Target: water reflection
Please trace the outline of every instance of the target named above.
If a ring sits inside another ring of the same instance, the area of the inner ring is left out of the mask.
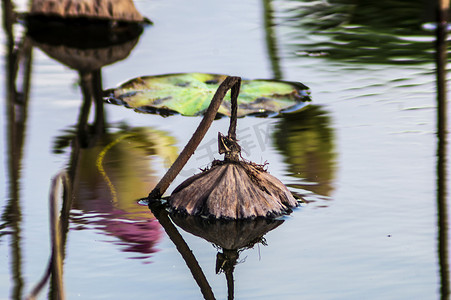
[[[123,127],[115,132],[105,133],[96,137],[93,143],[88,142],[88,147],[77,146],[76,140],[79,136],[72,137],[72,155],[69,167],[72,181],[73,195],[73,208],[82,212],[72,214],[72,220],[76,229],[91,227],[101,229],[107,234],[120,239],[119,244],[125,245],[124,251],[131,251],[146,254],[154,252],[154,246],[161,237],[160,227],[146,207],[137,205],[136,200],[148,192],[149,188],[154,186],[158,179],[151,168],[152,158],[159,157],[161,161],[173,161],[177,154],[177,148],[173,146],[174,140],[164,132],[148,128],[131,128]],[[71,137],[65,136],[60,141]]]
[[[202,294],[205,299],[215,299],[213,291],[195,256],[174,225],[175,224],[187,232],[202,238],[211,243],[221,251],[217,253],[215,269],[216,274],[224,273],[227,281],[228,299],[234,299],[234,282],[233,273],[238,262],[240,253],[245,250],[252,248],[257,244],[267,245],[263,235],[281,225],[285,221],[279,220],[259,218],[251,220],[211,220],[195,216],[189,216],[173,213],[170,217],[165,207],[157,202],[151,202],[150,208],[173,242],[185,261],[200,289]]]
[[[4,29],[7,37],[6,74],[8,151],[10,194],[2,219],[0,236],[11,235],[12,278],[12,299],[22,299],[23,287],[21,237],[21,223],[22,219],[19,190],[21,163],[25,133],[32,61],[32,49],[37,46],[51,57],[79,72],[81,90],[83,97],[78,123],[70,133],[57,139],[55,151],[61,153],[66,147],[70,149],[70,160],[67,175],[63,172],[54,179],[52,188],[53,202],[50,206],[52,221],[52,237],[56,237],[56,242],[52,239],[52,254],[45,272],[29,297],[34,298],[51,278],[49,298],[64,298],[64,289],[62,285],[62,268],[70,211],[76,209],[84,213],[72,216],[74,224],[90,224],[121,240],[120,244],[125,245],[124,250],[147,254],[154,252],[154,246],[161,236],[160,226],[148,209],[137,204],[136,199],[145,194],[155,181],[155,177],[150,169],[151,162],[149,157],[160,157],[164,162],[172,161],[177,153],[173,139],[163,132],[149,128],[129,128],[123,124],[113,130],[106,122],[103,108],[101,67],[126,58],[137,43],[143,28],[142,24],[118,22],[77,20],[67,21],[27,15],[27,35],[16,41],[13,28],[17,21],[11,1],[3,1]],[[56,210],[58,203],[57,180],[64,178],[64,197],[60,217]],[[95,114],[93,124],[88,123],[90,112],[94,104]],[[86,213],[96,218],[86,217]]]
[[[274,10],[272,6],[272,0],[262,0],[263,12],[263,16],[265,31],[265,35],[267,51],[269,59],[271,63],[271,67],[273,74],[273,78],[279,80],[283,78],[282,70],[280,64],[280,58],[278,52],[277,42],[274,25]]]
[[[11,1],[2,1],[3,7],[3,24],[7,39],[6,49],[7,49],[5,66],[6,82],[6,106],[7,120],[6,124],[7,128],[7,135],[8,187],[9,191],[5,208],[1,215],[0,232],[0,238],[9,236],[10,240],[11,274],[13,283],[11,287],[11,299],[22,299],[24,280],[22,273],[22,210],[20,200],[20,181],[22,166],[23,147],[25,139],[29,95],[32,51],[32,47],[27,39],[20,39],[16,41],[14,30],[14,25],[16,21],[16,16],[13,10],[13,5]]]
[[[311,105],[302,110],[295,113],[283,115],[277,125],[273,135],[276,147],[284,157],[284,160],[288,167],[288,174],[297,181],[286,184],[295,190],[300,189],[296,192],[302,196],[302,190],[307,190],[323,196],[331,196],[333,189],[333,183],[335,176],[335,163],[336,155],[334,147],[334,135],[332,130],[330,117],[322,106]]]
[[[136,45],[143,30],[143,26],[139,24],[133,23],[122,24],[122,26],[113,27],[108,24],[94,22],[80,22],[66,23],[50,22],[46,19],[29,17],[27,20],[27,35],[32,39],[34,46],[38,47],[50,57],[81,73],[85,73],[99,70],[105,66],[127,58],[131,51]]]
[[[295,52],[301,56],[319,56],[341,61],[378,64],[417,64],[427,62],[432,62],[431,43],[433,36],[427,37],[421,29],[421,24],[430,19],[430,15],[434,8],[434,1],[400,1],[386,0],[374,2],[346,0],[316,1],[304,1],[283,1],[295,9],[288,10],[283,14],[282,21],[297,29],[298,34],[302,34],[301,43],[295,46]]]
[[[291,8],[284,11],[281,15],[284,24],[296,29],[297,39],[302,41],[290,49],[299,56],[316,57],[351,63],[368,64],[411,64],[432,63],[436,51],[437,109],[437,162],[436,167],[437,181],[437,246],[440,281],[440,299],[449,299],[450,292],[449,273],[448,221],[447,160],[448,115],[447,100],[446,68],[448,51],[447,36],[449,13],[449,1],[402,1],[386,0],[374,2],[370,1],[337,0],[323,1],[306,1],[302,0],[282,1],[286,4],[291,3]],[[431,28],[436,28],[435,41],[432,34],[427,34],[421,29],[424,22],[436,22]]]
[[[207,220],[199,217],[189,216],[182,216],[175,214],[170,217],[175,224],[191,234],[201,237],[214,245],[221,251],[217,253],[215,270],[217,274],[224,273],[227,281],[228,299],[234,299],[234,280],[233,273],[238,262],[240,253],[247,249],[251,249],[257,244],[267,245],[263,235],[283,224],[283,220],[258,219],[252,220],[241,220],[227,221]]]
[[[211,220],[193,216],[182,216],[178,214],[172,214],[171,217],[175,224],[191,234],[201,237],[206,240],[223,249],[232,250],[241,250],[243,249],[252,248],[254,244],[264,241],[263,236],[268,232],[283,224],[283,220],[266,219],[262,218],[251,220],[241,220],[229,221]]]
[[[437,202],[438,252],[441,285],[440,290],[442,300],[449,299],[450,291],[448,253],[448,208],[447,197],[448,193],[447,188],[447,144],[448,124],[447,115],[448,111],[447,102],[447,77],[446,73],[447,59],[447,32],[448,22],[449,2],[441,1],[437,16],[436,47],[436,59],[437,103],[437,162],[436,166],[437,176]]]
[[[80,211],[72,214],[72,219],[77,229],[92,227],[100,229],[107,234],[118,238],[126,251],[148,254],[153,253],[155,243],[160,239],[161,233],[159,225],[145,207],[137,205],[136,200],[144,194],[157,182],[150,167],[150,157],[159,156],[165,161],[172,161],[178,150],[171,145],[175,142],[166,133],[148,128],[129,128],[123,124],[117,128],[113,128],[107,124],[103,108],[101,67],[126,58],[137,43],[143,28],[139,23],[119,23],[112,26],[107,22],[96,22],[49,20],[41,17],[29,16],[27,20],[28,24],[28,34],[34,46],[39,48],[49,56],[78,72],[80,86],[83,98],[76,130],[69,130],[67,134],[57,138],[54,150],[58,154],[68,147],[71,153],[68,170],[73,195],[71,208]],[[93,124],[87,123],[93,104],[95,108]]]

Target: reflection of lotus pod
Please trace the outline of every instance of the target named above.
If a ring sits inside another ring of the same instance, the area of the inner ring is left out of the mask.
[[[235,249],[250,248],[256,243],[261,242],[263,235],[281,225],[284,222],[281,220],[273,220],[260,218],[253,220],[231,220],[227,221],[209,220],[200,217],[190,216],[182,216],[179,214],[173,214],[171,217],[175,224],[191,234],[198,236],[224,249]]]
[[[136,22],[140,22],[145,21],[143,17],[136,9],[132,0],[69,0],[33,0],[30,15],[37,15],[56,16],[64,18],[86,17],[87,18],[105,19],[121,21]]]
[[[279,180],[268,173],[260,165],[239,161],[214,161],[212,167],[208,170],[189,178],[176,188],[168,201],[174,210],[191,215],[201,215],[221,219],[242,219],[260,217],[274,217],[290,212],[292,207],[296,207],[297,203],[288,189]]]
[[[137,43],[140,35],[143,30],[143,26],[135,23],[121,25],[120,30],[115,30],[107,23],[99,23],[92,24],[88,22],[50,22],[45,19],[29,16],[27,20],[27,34],[32,40],[34,45],[38,47],[51,57],[73,69],[87,72],[99,69],[104,66],[126,58]]]
[[[34,43],[35,45],[54,59],[73,69],[84,71],[91,71],[96,70],[108,65],[124,59],[128,56],[138,41],[138,38],[120,45],[115,45],[108,47],[96,49],[80,49],[67,47],[62,45],[56,46],[38,43]]]

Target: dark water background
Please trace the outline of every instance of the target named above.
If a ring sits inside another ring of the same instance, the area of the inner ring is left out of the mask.
[[[67,299],[201,299],[202,294],[180,254],[163,229],[144,206],[136,205],[136,199],[146,196],[180,151],[200,121],[199,117],[167,117],[138,113],[120,106],[104,105],[106,132],[82,147],[73,143],[82,110],[83,79],[108,89],[136,76],[186,72],[224,73],[249,78],[279,79],[302,82],[311,88],[313,102],[304,110],[274,118],[246,117],[238,120],[238,134],[246,158],[259,163],[268,162],[268,170],[306,202],[250,249],[241,251],[234,270],[234,291],[236,299],[448,299],[447,257],[438,251],[448,244],[446,233],[439,238],[439,230],[448,225],[447,220],[438,219],[438,168],[447,165],[437,165],[436,86],[433,33],[423,30],[421,25],[432,20],[433,8],[424,1],[334,1],[135,1],[138,10],[153,21],[132,45],[129,56],[90,75],[84,75],[53,59],[45,45],[33,43],[29,98],[26,105],[9,105],[7,100],[8,72],[1,72],[1,165],[0,278],[0,299],[23,299],[44,274],[50,254],[49,211],[48,198],[51,180],[61,170],[75,171],[74,196],[64,258],[64,286]],[[210,242],[178,229],[193,252],[217,299],[227,298],[226,276],[215,272],[218,249]],[[227,132],[228,118],[215,121],[201,145],[169,190],[217,157],[215,139],[218,131]],[[8,68],[8,37],[2,29],[2,71]],[[20,24],[13,29],[17,40],[26,32]],[[11,121],[11,107],[21,117]],[[49,297],[44,289],[40,299]]]

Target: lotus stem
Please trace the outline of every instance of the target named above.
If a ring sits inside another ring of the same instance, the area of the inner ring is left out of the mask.
[[[229,76],[220,84],[202,120],[191,138],[174,163],[155,187],[150,193],[148,197],[149,203],[156,201],[163,195],[169,186],[183,168],[198,146],[204,137],[216,116],[218,110],[228,90],[232,89],[231,95],[232,109],[231,125],[229,131],[229,136],[232,135],[236,139],[237,100],[241,82],[241,77]]]

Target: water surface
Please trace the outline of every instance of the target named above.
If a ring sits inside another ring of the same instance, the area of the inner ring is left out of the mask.
[[[436,146],[436,98],[432,35],[421,30],[423,7],[415,5],[408,12],[403,5],[387,12],[387,7],[395,1],[382,1],[382,7],[359,9],[341,3],[322,8],[318,0],[315,12],[298,8],[303,1],[234,1],[230,2],[135,1],[138,10],[155,24],[146,28],[126,58],[101,69],[101,84],[105,90],[136,76],[186,72],[224,73],[249,78],[279,79],[302,82],[311,88],[313,103],[302,111],[273,118],[246,117],[238,120],[238,137],[241,141],[245,158],[260,163],[268,162],[268,170],[306,202],[251,248],[241,251],[234,270],[234,294],[238,299],[447,299],[439,291],[447,279],[440,276],[440,266],[445,264],[438,255]],[[72,207],[64,261],[64,285],[68,299],[201,299],[202,295],[186,264],[165,231],[145,207],[138,205],[135,200],[147,194],[183,147],[200,121],[200,117],[162,116],[138,113],[120,106],[105,105],[105,131],[86,148],[74,145],[82,107],[81,77],[78,73],[52,58],[39,47],[33,47],[30,97],[28,102],[21,158],[18,164],[11,164],[18,150],[11,151],[9,114],[6,97],[7,72],[2,72],[1,141],[0,161],[1,165],[2,218],[0,231],[1,299],[23,299],[43,275],[50,254],[48,204],[50,181],[61,169],[77,173],[75,199]],[[218,250],[211,242],[177,228],[196,257],[217,299],[227,298],[226,276],[215,272]],[[227,132],[228,118],[215,121],[201,145],[169,190],[217,158],[216,145],[217,131]],[[6,71],[7,39],[4,29],[1,34],[3,66]],[[103,150],[102,169],[96,164]],[[383,16],[385,22],[370,22]],[[48,297],[45,289],[39,299]],[[88,121],[95,122],[92,113]]]

